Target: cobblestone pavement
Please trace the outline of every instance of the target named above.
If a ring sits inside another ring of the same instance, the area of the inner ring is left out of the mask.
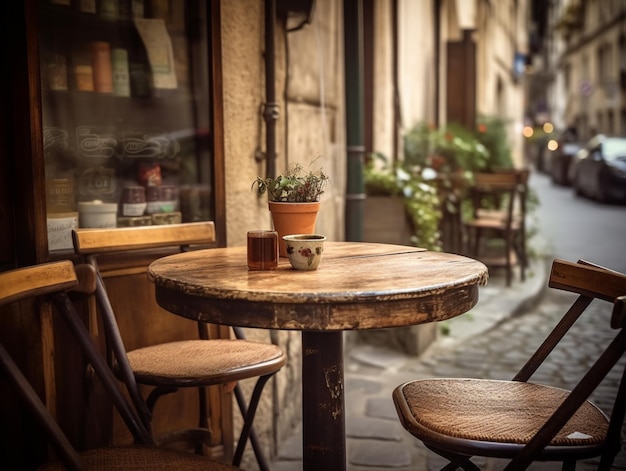
[[[429,470],[440,469],[446,462],[430,451],[400,426],[391,397],[391,392],[398,385],[409,380],[431,377],[479,377],[497,379],[510,379],[531,355],[564,312],[564,307],[573,302],[574,295],[551,289],[545,290],[546,273],[540,270],[525,283],[514,283],[512,288],[505,288],[497,278],[491,279],[474,311],[448,322],[449,336],[441,338],[424,354],[418,358],[367,345],[356,345],[345,358],[346,382],[346,422],[348,471]],[[609,322],[610,304],[596,300],[548,359],[549,363],[538,370],[531,380],[568,388],[579,377],[610,333]],[[278,460],[271,464],[274,471],[289,471],[302,469],[302,448],[300,435],[296,434],[279,449]],[[616,389],[624,366],[623,360],[609,375],[592,397],[599,406],[606,409],[608,398]],[[484,470],[502,469],[502,461],[477,459],[477,464]],[[560,470],[558,463],[534,463],[530,470]],[[578,463],[577,470],[585,471],[597,468],[597,461],[590,461]],[[614,464],[614,469],[626,469],[626,458],[622,452]],[[504,313],[500,319],[496,312]]]

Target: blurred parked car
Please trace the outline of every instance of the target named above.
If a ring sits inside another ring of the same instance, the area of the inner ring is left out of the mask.
[[[552,153],[550,160],[550,167],[549,172],[554,183],[565,185],[571,185],[570,174],[570,166],[576,154],[583,146],[583,144],[579,142],[560,142],[558,148],[554,151]]]
[[[583,195],[597,200],[601,202],[612,201],[626,201],[626,137],[611,137],[600,135],[591,139],[587,145],[577,153],[572,166],[572,183],[577,195]]]

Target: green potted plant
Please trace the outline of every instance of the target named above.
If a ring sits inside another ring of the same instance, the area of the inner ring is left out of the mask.
[[[253,183],[252,188],[256,186],[259,195],[268,194],[268,206],[271,213],[275,229],[279,235],[280,256],[287,257],[286,246],[282,236],[292,234],[307,234],[314,233],[317,216],[320,206],[320,198],[324,191],[329,179],[322,169],[314,170],[306,170],[301,164],[297,163],[288,169],[287,173],[272,177],[257,177]]]
[[[364,168],[364,174],[365,190],[368,198],[380,196],[397,197],[401,198],[404,206],[405,213],[409,220],[411,231],[410,242],[417,246],[433,250],[442,250],[441,242],[440,225],[442,215],[441,205],[436,186],[423,175],[418,167],[413,167],[400,163],[391,164],[386,157],[376,152],[370,156]],[[386,204],[387,211],[391,211],[391,204]]]

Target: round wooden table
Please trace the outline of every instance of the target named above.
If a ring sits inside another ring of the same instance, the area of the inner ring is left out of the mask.
[[[287,259],[281,258],[277,271],[247,271],[246,247],[223,248],[193,251],[164,257],[153,262],[148,269],[148,278],[155,284],[157,304],[173,313],[187,318],[218,324],[256,328],[298,330],[302,331],[303,470],[346,470],[346,458],[344,402],[343,330],[376,329],[405,326],[444,320],[465,313],[477,303],[480,285],[485,285],[489,276],[485,265],[473,259],[453,254],[427,251],[416,247],[356,242],[327,242],[322,262],[316,271],[297,271],[292,269]]]

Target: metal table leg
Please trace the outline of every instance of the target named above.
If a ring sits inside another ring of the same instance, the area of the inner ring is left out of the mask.
[[[344,391],[343,332],[304,332],[302,334],[302,394],[303,460],[303,471],[318,471],[323,470],[346,471],[346,453]]]

